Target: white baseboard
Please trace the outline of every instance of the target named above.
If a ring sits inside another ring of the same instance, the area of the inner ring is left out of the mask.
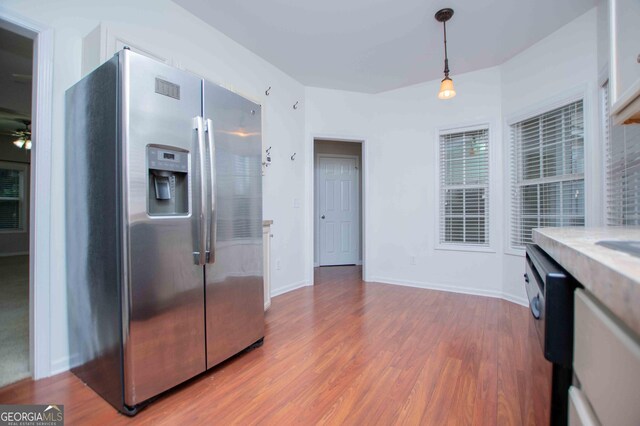
[[[521,297],[495,290],[488,290],[443,284],[428,283],[404,280],[399,280],[383,277],[373,277],[366,282],[369,282],[396,285],[417,288],[434,290],[473,295],[496,298],[500,298],[516,304],[528,307],[528,299]],[[62,373],[69,370],[77,361],[77,356],[65,356],[51,362],[50,376]],[[300,281],[280,288],[276,289],[271,292],[271,297],[278,296],[303,287],[312,285],[305,281]]]
[[[68,357],[62,357],[54,361],[52,361],[51,366],[50,375],[53,376],[69,370],[70,368],[70,357],[66,356]]]
[[[355,262],[354,265],[362,265],[363,263],[363,261],[361,260],[359,260]],[[314,268],[320,267],[320,264],[316,262],[314,262]],[[341,266],[339,265],[327,265],[330,266]],[[349,265],[344,265],[347,266]]]
[[[455,293],[474,295],[495,298],[499,298],[524,306],[528,306],[528,300],[524,298],[505,293],[501,291],[497,290],[482,289],[473,287],[466,287],[447,284],[441,284],[402,280],[398,280],[385,277],[372,277],[366,281],[369,282],[397,285],[409,287],[443,291]]]
[[[502,299],[527,307],[529,307],[529,302],[527,298],[506,293],[503,292],[501,296]]]
[[[51,376],[59,374],[65,372],[78,365],[80,358],[78,354],[75,354],[70,356],[62,357],[52,362],[51,367]]]
[[[311,284],[306,281],[301,281],[282,287],[276,289],[272,289],[271,294],[272,298],[280,295],[303,287],[310,286],[310,285]]]
[[[58,358],[58,359],[51,362],[50,376],[56,375],[64,372],[70,370],[71,367],[76,364],[77,360],[77,355],[72,357],[67,356]],[[273,297],[310,285],[307,281],[301,281],[273,290],[270,297]]]

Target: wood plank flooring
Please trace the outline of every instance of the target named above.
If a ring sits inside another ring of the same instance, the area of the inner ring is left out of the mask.
[[[51,403],[64,404],[67,424],[262,424],[285,425],[294,424],[367,425],[372,424],[445,425],[548,425],[551,367],[543,358],[527,308],[497,299],[388,285],[362,282],[360,267],[333,267],[316,269],[316,285],[291,292],[275,298],[266,316],[266,335],[263,347],[236,357],[167,393],[132,419],[121,415],[69,372],[39,381],[25,380],[0,390],[0,404]]]

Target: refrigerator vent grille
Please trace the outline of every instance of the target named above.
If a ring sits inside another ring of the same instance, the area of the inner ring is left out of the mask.
[[[170,82],[156,77],[155,82],[155,92],[159,94],[173,98],[179,100],[180,98],[180,86],[176,84]]]

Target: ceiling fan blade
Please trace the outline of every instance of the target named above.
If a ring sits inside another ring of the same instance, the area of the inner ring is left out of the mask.
[[[13,75],[12,73],[12,77],[15,82],[22,83],[31,83],[32,79],[32,75],[28,74],[18,74],[14,73]]]
[[[18,112],[19,111],[13,110],[8,108],[0,107],[0,118],[19,121],[19,122],[23,122],[25,120],[29,120],[30,118],[31,117],[27,114]]]

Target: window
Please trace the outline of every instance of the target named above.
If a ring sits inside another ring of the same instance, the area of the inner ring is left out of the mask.
[[[618,125],[612,127],[609,105],[609,85],[607,81],[601,88],[602,116],[602,129],[605,148],[606,168],[605,184],[606,192],[606,221],[608,225],[640,225],[640,124]]]
[[[25,168],[21,166],[14,166],[4,163],[0,163],[0,231],[14,231],[23,229],[24,215],[24,180]]]
[[[441,133],[439,142],[440,158],[440,244],[459,244],[481,246],[489,246],[489,132],[487,127],[475,130]]]
[[[540,115],[510,125],[512,155],[511,159],[512,181],[512,214],[511,247],[524,249],[524,245],[532,242],[532,229],[540,227],[571,226],[584,226],[585,215],[584,202],[584,134],[583,101],[579,100]]]

